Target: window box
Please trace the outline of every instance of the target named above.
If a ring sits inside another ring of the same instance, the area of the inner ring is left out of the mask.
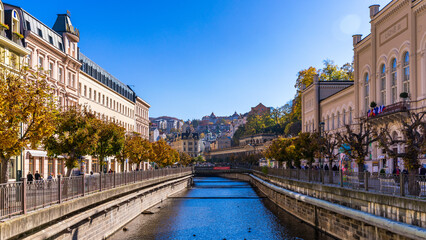
[[[17,32],[14,32],[12,33],[20,39],[23,39],[25,37],[23,35]]]
[[[0,28],[4,30],[9,30],[9,26],[6,24],[0,22]]]

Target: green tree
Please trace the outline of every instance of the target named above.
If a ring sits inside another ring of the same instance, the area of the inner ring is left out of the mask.
[[[299,153],[302,159],[303,159],[307,160],[310,167],[311,167],[315,160],[315,157],[319,155],[318,154],[320,150],[320,145],[318,140],[319,138],[319,134],[315,132],[316,133],[303,132],[305,133],[300,133],[298,137],[294,139],[294,144],[295,148]]]
[[[92,155],[99,137],[98,135],[96,126],[97,122],[95,116],[85,110],[81,110],[76,108],[70,107],[67,111],[61,112],[55,122],[55,128],[54,135],[51,136],[44,141],[44,146],[47,151],[49,156],[56,157],[60,155],[64,157],[67,170],[66,176],[70,176],[73,168],[78,167],[78,159],[86,155]]]
[[[98,138],[97,142],[95,144],[92,154],[94,157],[98,158],[101,167],[100,171],[102,171],[102,168],[105,164],[105,158],[117,155],[122,149],[124,145],[125,137],[125,129],[111,122],[105,122],[101,120],[97,119],[94,125],[94,130],[97,134]]]
[[[7,183],[9,179],[9,163],[12,157],[18,155],[24,147],[30,146],[32,149],[36,149],[40,143],[54,132],[54,124],[56,117],[57,109],[55,104],[56,100],[53,95],[53,91],[43,74],[31,74],[25,68],[18,72],[13,72],[1,66],[0,71],[0,160],[1,166],[0,183]]]

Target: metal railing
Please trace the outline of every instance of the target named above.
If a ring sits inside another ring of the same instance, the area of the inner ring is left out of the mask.
[[[402,173],[400,174],[380,174],[376,173],[372,174],[368,172],[351,172],[335,171],[319,169],[293,169],[271,168],[263,168],[255,166],[251,170],[268,175],[282,178],[315,183],[331,185],[358,190],[376,192],[389,195],[417,197],[419,198],[426,199],[426,175],[411,175]]]
[[[175,174],[194,172],[192,167],[184,168],[167,168],[154,170],[125,172],[119,173],[111,173],[65,177],[58,176],[58,178],[49,180],[42,180],[28,181],[24,178],[19,182],[0,184],[0,219],[8,218],[14,215],[24,214],[28,211],[34,210],[72,199],[122,186],[147,180],[159,178]]]

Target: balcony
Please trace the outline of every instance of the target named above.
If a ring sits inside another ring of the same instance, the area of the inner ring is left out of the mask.
[[[384,106],[378,106],[374,108],[369,110],[366,115],[365,118],[370,121],[393,121],[399,119],[400,116],[407,113],[407,110],[411,109],[410,108],[410,102],[408,101],[401,101],[403,102],[399,102],[392,104]]]

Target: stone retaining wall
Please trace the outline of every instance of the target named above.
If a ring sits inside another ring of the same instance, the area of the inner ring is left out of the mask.
[[[426,236],[426,230],[418,227],[380,217],[347,207],[327,201],[321,200],[313,196],[309,197],[304,193],[309,193],[312,195],[333,197],[334,195],[338,196],[339,203],[344,203],[345,206],[360,202],[356,199],[349,198],[356,193],[346,193],[343,188],[341,192],[336,190],[319,194],[320,189],[315,189],[307,183],[294,181],[293,183],[282,181],[282,179],[274,179],[263,176],[251,176],[247,174],[223,174],[220,176],[248,181],[273,202],[294,216],[339,239],[397,239],[401,240],[410,239],[424,239]],[[421,202],[412,204],[418,207],[424,207]],[[393,208],[383,204],[383,208]],[[396,206],[399,200],[394,200]],[[405,200],[409,202],[410,199],[403,199],[402,202]],[[278,186],[285,185],[286,187]]]

